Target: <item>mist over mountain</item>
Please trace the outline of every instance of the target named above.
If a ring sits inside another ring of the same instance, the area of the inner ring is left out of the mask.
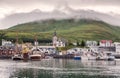
[[[26,13],[16,13],[9,15],[4,18],[0,20],[0,26],[5,26],[3,27],[8,28],[15,25],[25,23],[34,21],[38,21],[50,19],[72,19],[70,18],[77,19],[89,19],[96,20],[100,20],[112,25],[119,26],[120,26],[120,21],[119,23],[120,17],[119,19],[120,15],[112,14],[108,14],[110,15],[103,13],[97,12],[93,10],[84,10],[80,9],[76,10],[71,8],[72,7],[66,6],[61,6],[63,7],[58,7],[53,10],[54,11],[48,12],[43,12],[38,9],[34,9],[33,11]]]

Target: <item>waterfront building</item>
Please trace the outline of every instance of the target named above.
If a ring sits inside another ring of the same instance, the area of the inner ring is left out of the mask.
[[[112,40],[102,40],[100,41],[99,50],[101,52],[115,52],[115,47]]]
[[[10,47],[15,45],[10,41],[9,41],[2,39],[2,46]]]
[[[120,52],[120,42],[114,42],[115,50],[115,52]]]
[[[58,47],[65,47],[66,42],[65,41],[64,39],[60,38],[57,37],[57,34],[55,30],[53,38],[53,46]]]
[[[111,41],[113,40],[101,40],[100,42],[100,46],[103,47],[110,47],[114,46],[113,42]]]

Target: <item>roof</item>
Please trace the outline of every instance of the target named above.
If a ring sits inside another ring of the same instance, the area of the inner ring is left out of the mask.
[[[55,46],[36,46],[39,48],[55,48]],[[35,45],[34,47],[36,47]]]
[[[102,40],[99,42],[104,43],[108,42],[112,43],[112,40]]]

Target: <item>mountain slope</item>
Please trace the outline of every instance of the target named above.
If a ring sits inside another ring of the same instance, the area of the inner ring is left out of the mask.
[[[30,34],[30,32],[38,33],[39,38],[48,38],[48,39],[52,38],[53,35],[51,34],[55,31],[53,30],[57,30],[58,35],[59,37],[63,37],[67,39],[72,41],[84,39],[87,40],[98,40],[105,39],[120,40],[120,34],[119,36],[120,31],[120,27],[118,27],[112,26],[101,21],[87,20],[81,20],[68,19],[64,20],[50,20],[39,22],[40,21],[28,23],[22,24],[20,24],[16,26],[12,27],[6,30],[9,31],[19,31]],[[46,34],[47,33],[49,34]]]

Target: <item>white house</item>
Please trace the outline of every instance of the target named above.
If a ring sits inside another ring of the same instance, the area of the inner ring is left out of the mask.
[[[101,40],[100,42],[100,46],[103,47],[110,47],[114,46],[113,42],[111,41],[113,40]]]
[[[2,39],[2,46],[14,46],[14,44],[10,41],[9,41]]]
[[[36,46],[38,46],[39,42],[38,44],[38,41],[35,41],[34,44]]]
[[[86,46],[88,47],[97,46],[97,42],[95,41],[86,41]]]
[[[115,50],[116,52],[120,52],[120,42],[114,42]]]
[[[57,37],[56,32],[55,30],[53,38],[53,46],[58,47],[65,47],[66,42],[65,41],[65,40]]]

